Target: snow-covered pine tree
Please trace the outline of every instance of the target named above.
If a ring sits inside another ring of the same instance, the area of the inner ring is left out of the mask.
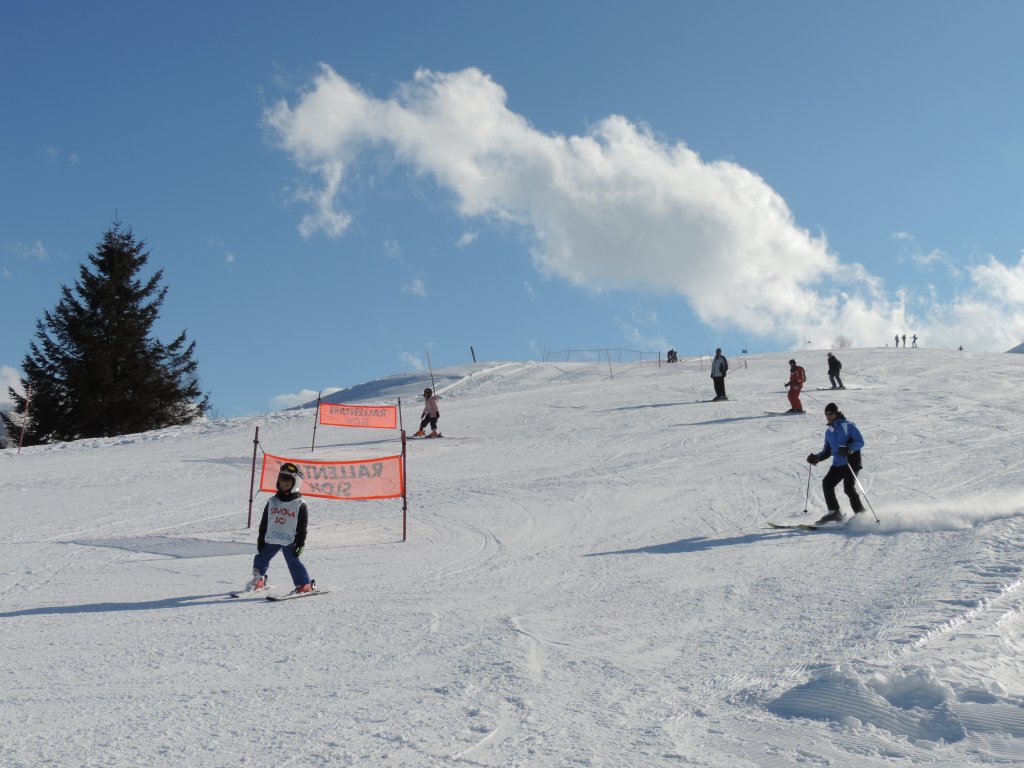
[[[22,392],[32,389],[25,445],[90,437],[114,436],[187,423],[204,414],[209,408],[208,396],[200,391],[194,354],[195,342],[187,343],[185,331],[167,345],[152,336],[152,328],[168,290],[161,286],[162,269],[143,282],[138,276],[150,257],[143,241],[138,241],[116,221],[83,265],[73,290],[62,285],[60,301],[36,323],[36,337],[22,363]],[[10,436],[21,432],[17,415],[24,412],[25,396],[9,387],[14,412],[0,414]]]

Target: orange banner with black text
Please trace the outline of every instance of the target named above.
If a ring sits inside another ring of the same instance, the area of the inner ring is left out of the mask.
[[[297,465],[303,474],[301,493],[307,496],[348,500],[364,500],[403,497],[405,492],[405,474],[403,470],[403,457],[399,455],[355,461],[316,461],[282,457],[264,453],[260,478],[260,491],[276,493],[276,481],[281,464],[291,462]]]
[[[319,414],[320,424],[326,425],[350,427],[396,429],[398,420],[398,407],[394,405],[380,405],[370,406],[324,403],[319,404]]]

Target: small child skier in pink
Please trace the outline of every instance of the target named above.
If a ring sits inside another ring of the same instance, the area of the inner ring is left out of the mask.
[[[425,437],[425,427],[429,424],[432,430],[429,437],[434,438],[442,436],[437,429],[437,423],[440,415],[438,405],[438,398],[433,392],[431,388],[425,388],[423,395],[425,403],[423,412],[421,416],[421,423],[414,437]]]

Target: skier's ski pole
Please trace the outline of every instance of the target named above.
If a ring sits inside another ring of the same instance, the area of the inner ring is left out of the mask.
[[[804,515],[808,513],[809,494],[811,479],[811,471],[813,466],[809,462],[808,467],[808,473],[807,490],[805,498],[805,507],[803,511]]]
[[[873,516],[875,517],[876,523],[880,525],[880,521],[872,506],[868,497],[856,474],[848,462],[847,466],[854,478],[855,484],[864,498],[872,512]]]

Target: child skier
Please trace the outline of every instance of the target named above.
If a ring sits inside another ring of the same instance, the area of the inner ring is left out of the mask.
[[[308,519],[308,509],[300,494],[302,475],[295,463],[288,462],[281,465],[276,482],[277,493],[265,504],[259,530],[256,555],[253,562],[252,579],[247,585],[246,591],[259,591],[267,588],[267,573],[271,561],[278,552],[283,552],[295,588],[293,593],[304,593],[316,591],[315,581],[311,580],[306,568],[299,558],[306,542]]]
[[[860,452],[864,445],[864,440],[856,425],[846,419],[835,403],[828,403],[825,407],[825,415],[828,425],[826,429],[823,449],[817,453],[812,453],[807,456],[808,463],[815,465],[820,461],[832,455],[833,463],[822,482],[822,487],[828,512],[817,523],[839,521],[843,519],[835,492],[836,487],[841,480],[854,513],[859,513],[864,511],[856,486],[856,476],[862,468]]]
[[[431,428],[430,438],[436,438],[441,436],[437,429],[437,423],[440,415],[438,405],[438,398],[433,392],[431,388],[425,388],[423,395],[425,402],[423,413],[421,415],[421,423],[414,437],[425,437],[425,427],[429,424]]]

